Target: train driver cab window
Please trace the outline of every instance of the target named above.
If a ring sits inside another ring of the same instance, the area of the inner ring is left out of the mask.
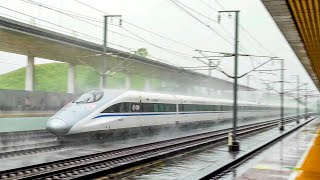
[[[126,103],[121,103],[115,104],[109,107],[101,113],[120,113],[129,112],[129,107],[128,109],[129,103],[125,102]]]
[[[90,91],[80,96],[80,97],[74,102],[78,104],[91,103],[99,101],[103,96],[104,93],[103,90],[93,90],[91,91]]]

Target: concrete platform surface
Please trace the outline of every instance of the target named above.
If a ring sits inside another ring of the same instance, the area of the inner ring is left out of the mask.
[[[319,169],[320,159],[320,149],[317,144],[313,146],[318,135],[318,130],[320,126],[320,118],[313,121],[274,145],[235,169],[221,178],[222,179],[249,180],[247,179],[264,180],[274,180],[295,179],[299,180],[306,179],[310,179],[311,175],[312,174],[314,178],[311,179],[320,179],[319,174],[313,172],[312,167]],[[312,160],[306,163],[306,159],[312,147],[316,147],[317,155],[313,154]],[[305,174],[307,178],[302,178]],[[314,161],[316,157],[317,161]]]

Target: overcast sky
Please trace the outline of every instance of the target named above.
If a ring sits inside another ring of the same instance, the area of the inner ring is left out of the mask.
[[[185,7],[192,7],[188,11],[201,20],[202,24],[184,12],[169,0],[97,0],[93,1],[87,0],[31,0],[64,12],[75,13],[74,16],[90,16],[92,20],[85,19],[79,20],[37,5],[31,4],[29,0],[1,0],[0,5],[10,9],[0,8],[0,16],[13,16],[17,20],[63,33],[97,43],[102,43],[102,27],[103,13],[78,2],[85,3],[108,14],[121,14],[124,20],[122,27],[118,27],[118,22],[116,18],[109,26],[109,30],[123,34],[137,39],[142,38],[149,43],[138,41],[110,32],[108,38],[109,46],[126,51],[133,50],[143,47],[148,49],[152,59],[159,58],[161,61],[183,67],[203,65],[191,56],[199,56],[195,49],[225,52],[233,52],[234,24],[234,16],[222,15],[220,24],[217,21],[217,10],[240,10],[240,53],[258,55],[277,56],[285,59],[286,65],[286,79],[292,81],[292,75],[300,75],[302,81],[311,83],[313,88],[315,88],[307,74],[260,0],[219,0],[180,0],[174,2],[182,2]],[[0,52],[0,75],[26,65],[26,56]],[[254,58],[240,57],[240,74],[246,72],[255,66],[269,59],[267,58]],[[232,58],[226,58],[221,61],[221,68],[232,75]],[[142,30],[131,25],[131,23],[179,42],[175,43]],[[277,80],[275,76],[259,74],[255,74],[257,79],[270,79]],[[279,68],[279,64],[271,63],[264,68]],[[224,75],[216,71],[212,74],[220,78],[227,79]],[[38,19],[44,19],[59,26],[46,23]],[[36,63],[47,63],[48,61],[37,59]],[[18,11],[31,16],[16,13],[10,10]],[[252,83],[262,82],[254,79]],[[245,78],[240,81],[245,84]],[[257,44],[254,39],[259,40]]]

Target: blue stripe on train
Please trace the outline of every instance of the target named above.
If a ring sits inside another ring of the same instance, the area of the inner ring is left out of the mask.
[[[120,117],[127,116],[150,116],[167,115],[171,115],[176,114],[178,113],[176,112],[169,112],[171,113],[165,112],[167,113],[150,113],[146,114],[142,113],[134,113],[128,114],[130,113],[124,114],[101,114],[101,115],[94,117],[96,118],[105,117],[109,117],[122,116]],[[195,114],[212,113],[225,113],[229,111],[216,111],[214,112],[179,112],[178,114]]]

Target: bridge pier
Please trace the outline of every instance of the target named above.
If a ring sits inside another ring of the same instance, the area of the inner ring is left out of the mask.
[[[75,65],[70,63],[69,62],[68,75],[68,91],[66,92],[73,94],[75,93]]]
[[[151,91],[151,87],[150,80],[149,79],[145,79],[144,88],[145,91]]]
[[[125,79],[125,89],[127,89],[127,90],[131,88],[131,76],[129,75],[127,75]]]
[[[105,89],[107,85],[106,86],[107,82],[107,76],[105,74],[101,74],[100,77],[100,89]]]
[[[27,58],[27,62],[25,78],[25,90],[28,91],[33,91],[34,85],[34,56],[30,56],[30,54]]]
[[[166,88],[167,86],[166,82],[165,81],[161,81],[161,88]]]

